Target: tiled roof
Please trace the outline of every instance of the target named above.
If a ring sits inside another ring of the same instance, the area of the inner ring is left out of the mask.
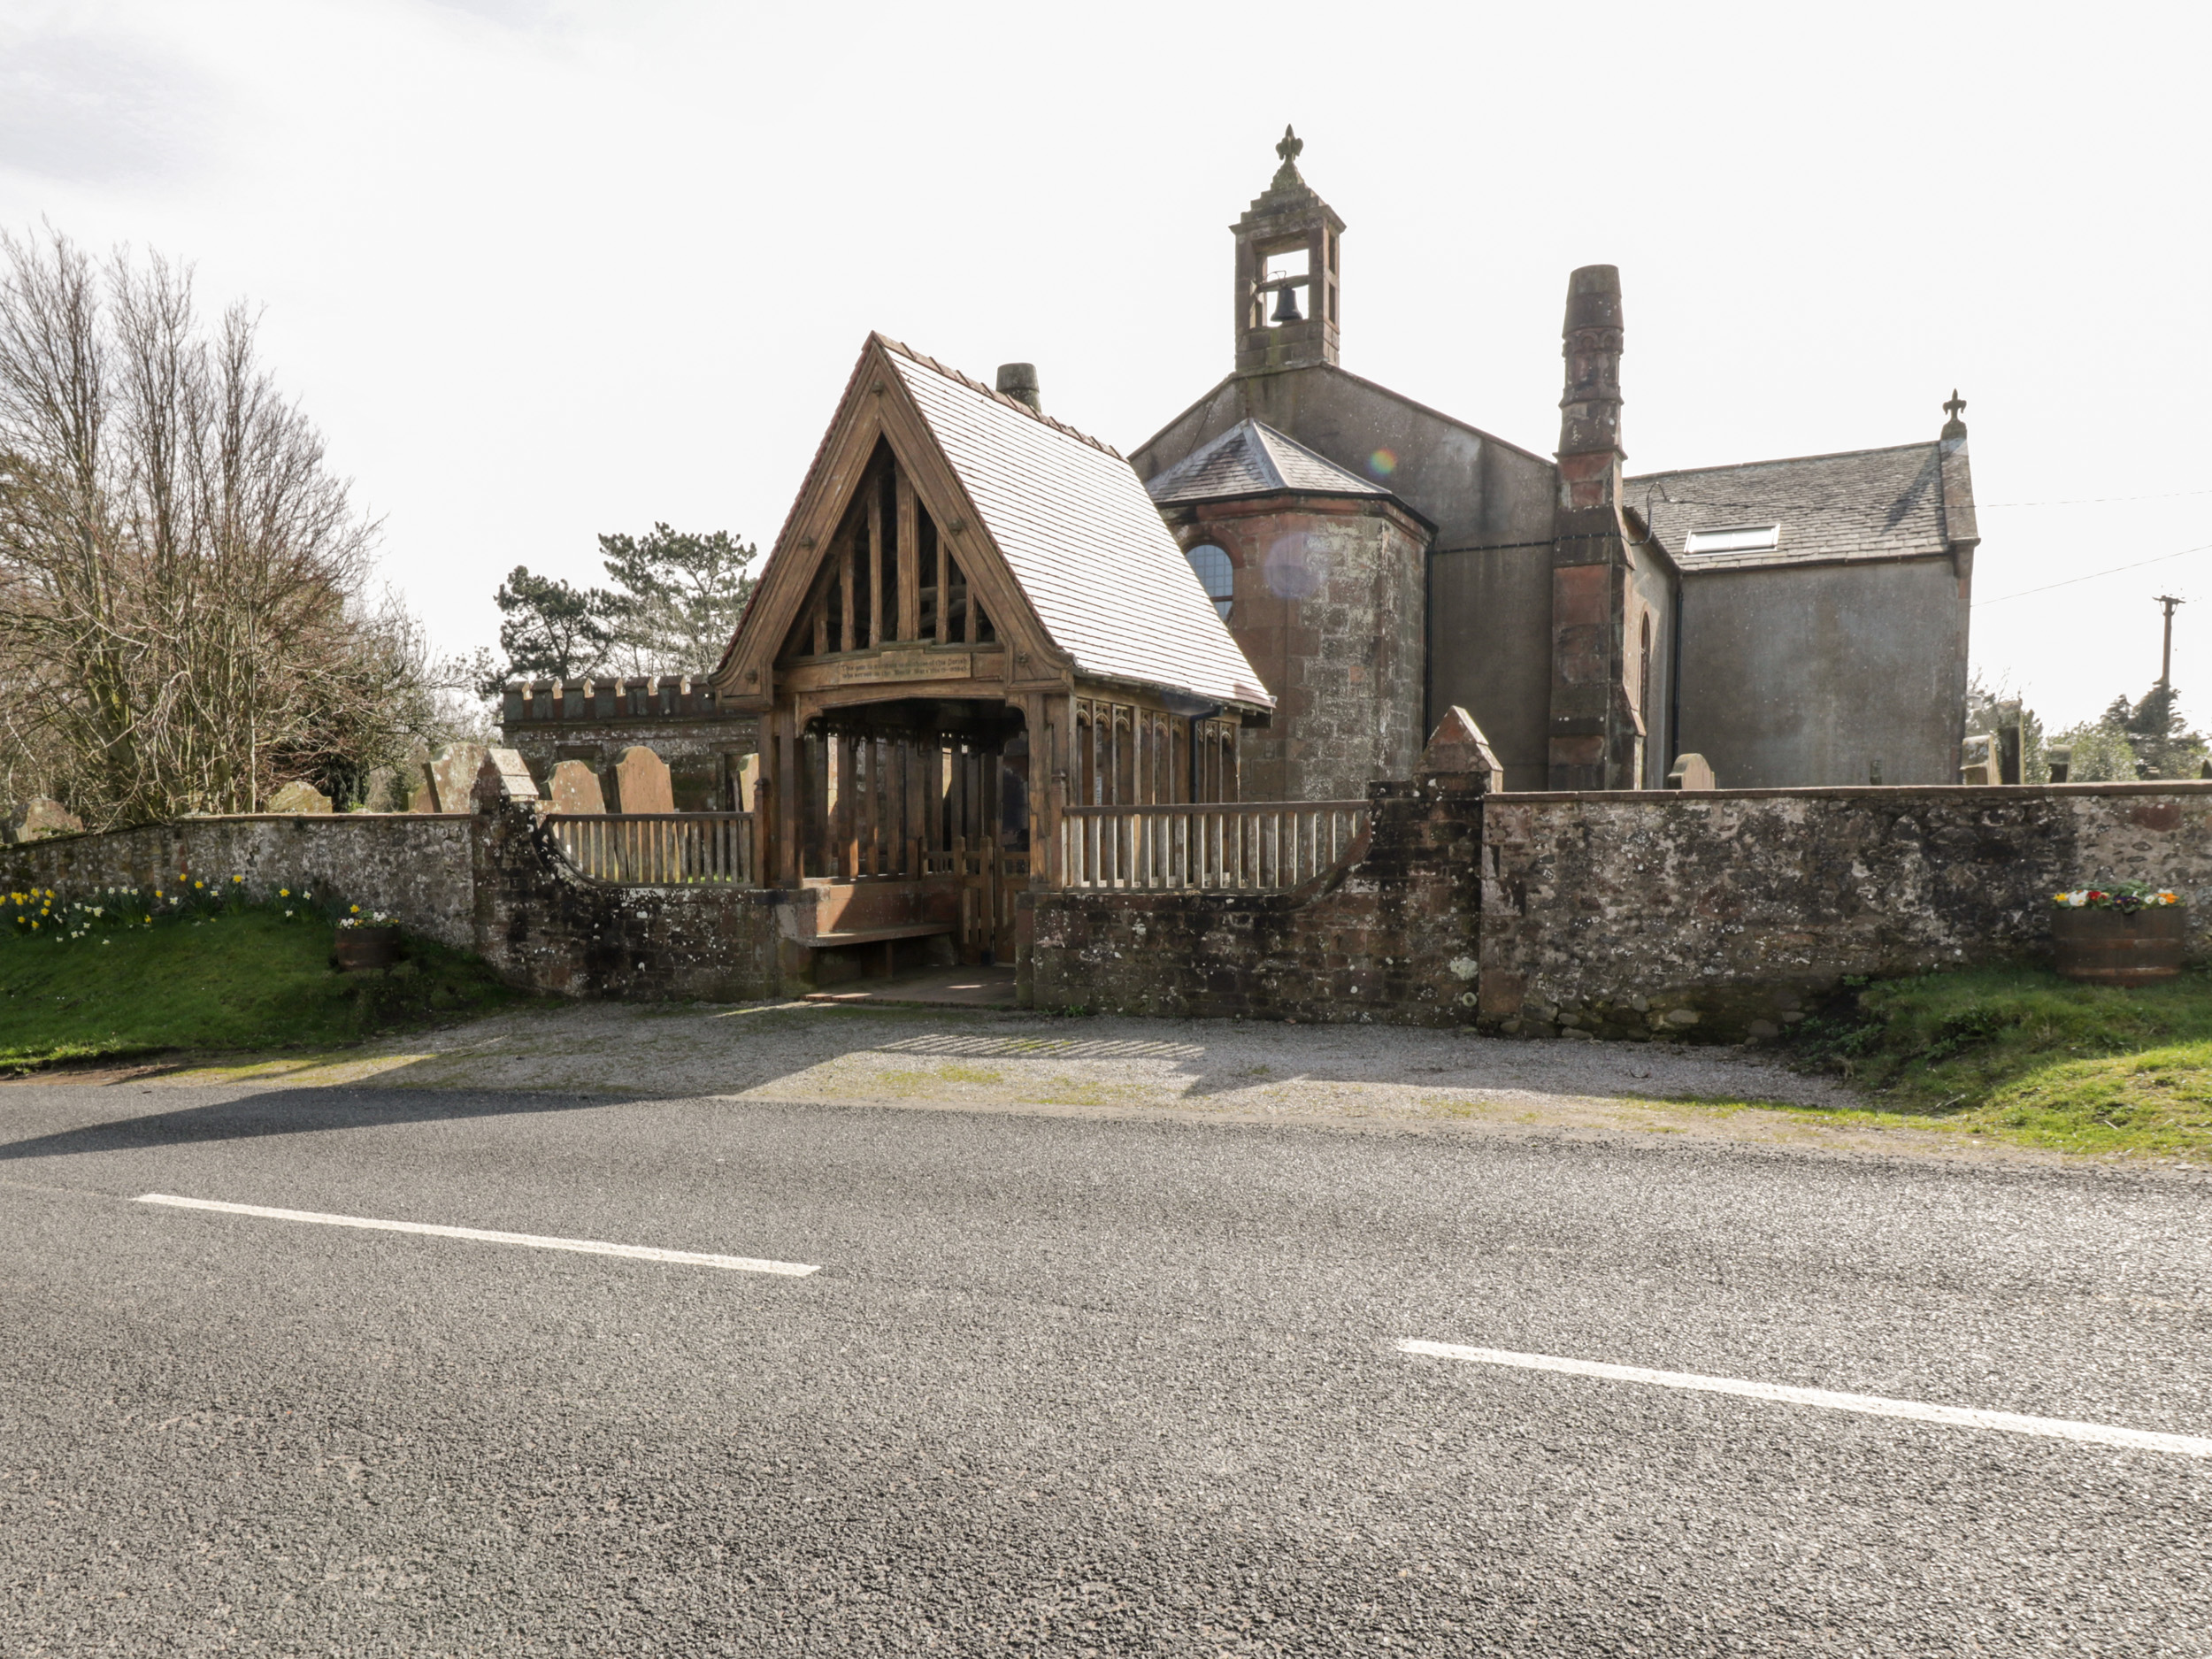
[[[1198,449],[1176,465],[1151,480],[1146,486],[1155,502],[1161,504],[1227,500],[1279,492],[1386,498],[1391,492],[1357,475],[1266,425],[1247,418]]]
[[[1884,449],[1647,475],[1624,480],[1623,503],[1647,518],[1653,532],[1685,571],[1925,556],[1946,552],[1939,445],[1931,442]],[[1684,550],[1689,532],[1772,524],[1780,527],[1773,549],[1701,554]]]
[[[882,342],[995,542],[1056,644],[1088,676],[1161,687],[1213,702],[1270,707],[1273,700],[1234,641],[1130,465],[1112,449],[898,343]]]

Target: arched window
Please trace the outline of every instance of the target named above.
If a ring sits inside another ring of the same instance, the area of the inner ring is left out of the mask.
[[[1186,557],[1225,623],[1229,618],[1232,611],[1233,593],[1233,568],[1225,549],[1212,544],[1202,544],[1187,549]]]

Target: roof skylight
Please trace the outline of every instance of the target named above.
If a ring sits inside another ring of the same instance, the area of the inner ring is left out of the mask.
[[[1688,555],[1742,553],[1775,550],[1778,545],[1779,526],[1776,524],[1755,526],[1739,526],[1690,531],[1685,539],[1684,552]]]

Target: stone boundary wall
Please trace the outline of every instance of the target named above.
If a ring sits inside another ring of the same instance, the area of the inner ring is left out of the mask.
[[[801,988],[783,941],[800,924],[790,894],[737,887],[624,888],[588,882],[561,856],[532,803],[497,799],[473,813],[207,817],[0,849],[0,892],[35,887],[73,895],[110,886],[164,887],[181,876],[226,888],[235,874],[257,900],[291,887],[388,913],[406,931],[481,956],[510,984],[570,997],[746,1000],[794,994]]]
[[[1025,895],[1020,931],[1026,945],[1023,987],[1033,1006],[1189,1017],[1240,1017],[1448,1025],[1469,1023],[1475,1014],[1481,784],[1472,777],[1451,776],[1370,787],[1370,830],[1336,872],[1286,894],[1038,892]]]
[[[1509,1034],[1772,1036],[1851,975],[1891,976],[2048,952],[2052,894],[2103,880],[2141,879],[2177,887],[2189,902],[2192,956],[2212,955],[2212,783],[2166,782],[2015,787],[1908,787],[1669,793],[1503,794],[1486,798],[1483,822],[1479,1024]]]
[[[34,886],[71,895],[109,886],[165,887],[183,877],[226,887],[236,874],[254,898],[274,897],[282,888],[321,892],[336,900],[388,913],[406,929],[456,949],[475,949],[469,814],[249,815],[196,818],[128,829],[53,839],[0,850],[0,891]]]

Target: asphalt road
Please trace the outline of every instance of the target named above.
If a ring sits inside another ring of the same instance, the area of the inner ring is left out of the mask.
[[[2200,1436],[2212,1435],[2212,1187],[2200,1179],[1504,1133],[1400,1134],[951,1111],[404,1091],[123,1087],[0,1090],[0,1652],[7,1655],[1542,1654],[2212,1654],[2212,1459],[1407,1354],[1411,1338]],[[818,1264],[794,1277],[145,1205],[146,1193]]]

